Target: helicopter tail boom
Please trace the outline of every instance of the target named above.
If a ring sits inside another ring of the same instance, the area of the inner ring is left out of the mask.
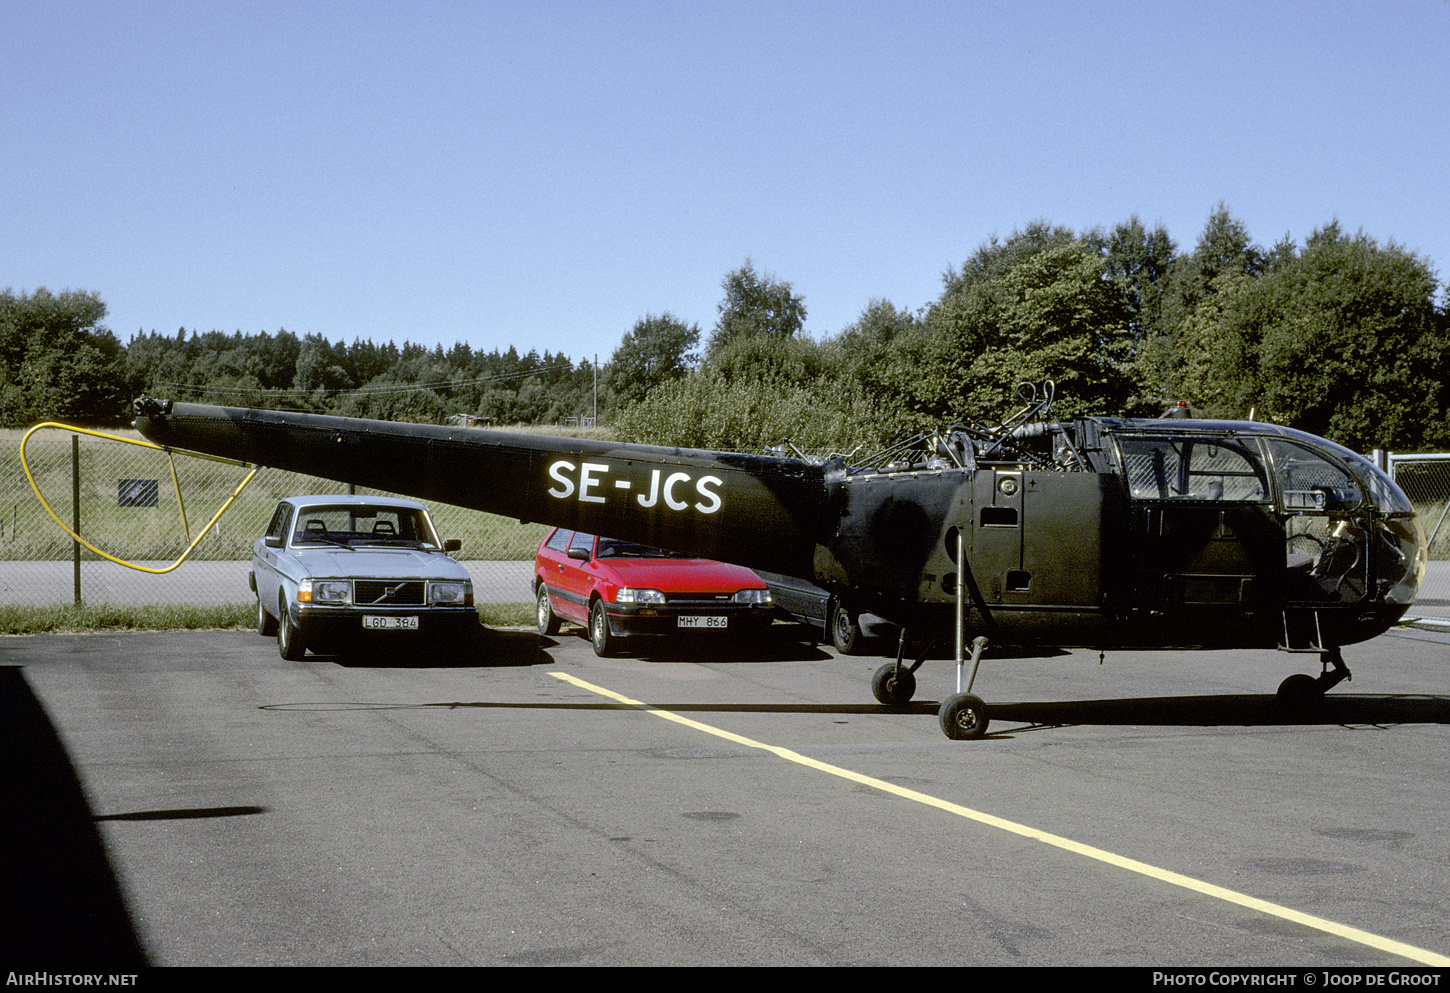
[[[166,401],[143,397],[136,402],[136,426],[147,439],[169,448],[206,453],[533,522],[576,529],[786,574],[808,577],[824,493],[822,468],[793,459],[638,445],[527,434]]]

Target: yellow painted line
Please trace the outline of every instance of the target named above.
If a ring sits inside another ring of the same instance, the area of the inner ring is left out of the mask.
[[[782,747],[766,744],[669,712],[561,672],[552,672],[552,676],[603,697],[736,744],[769,752],[779,758],[996,828],[1185,889],[1289,921],[1429,966],[1450,966],[1449,957],[1273,903],[1017,823],[805,756]]]

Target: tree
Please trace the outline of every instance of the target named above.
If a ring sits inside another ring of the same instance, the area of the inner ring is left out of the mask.
[[[306,334],[300,345],[291,389],[308,396],[307,405],[322,413],[329,409],[328,397],[340,391],[353,388],[357,385],[351,378],[345,366],[346,345],[339,344],[334,346],[319,334]],[[409,352],[406,344],[401,358],[404,362],[418,356]]]
[[[748,257],[743,266],[727,275],[722,283],[726,296],[718,306],[720,316],[711,334],[707,348],[707,361],[712,361],[720,349],[738,339],[758,335],[793,337],[802,329],[807,314],[803,297],[794,294],[790,283],[778,280],[770,274],[758,275]]]
[[[132,337],[126,348],[126,360],[129,377],[137,384],[138,390],[157,396],[168,396],[167,387],[190,382],[191,357],[188,351],[186,331],[183,327],[176,336],[159,335],[154,331],[144,335],[138,334]]]
[[[1162,407],[1181,401],[1210,416],[1237,419],[1248,417],[1253,407],[1256,357],[1247,350],[1245,341],[1226,327],[1225,316],[1253,287],[1253,278],[1240,271],[1228,271],[1219,274],[1190,312],[1182,316],[1173,327],[1148,339],[1138,363],[1143,398]]]
[[[1028,224],[1023,230],[1015,231],[1005,243],[999,241],[996,235],[983,242],[958,272],[953,266],[943,276],[943,301],[968,291],[974,286],[998,279],[1022,262],[1051,247],[1059,247],[1076,241],[1077,237],[1070,229],[1053,225],[1042,218]]]
[[[840,389],[857,388],[870,400],[871,417],[889,437],[910,432],[914,426],[900,383],[911,381],[909,361],[901,357],[910,350],[905,345],[922,331],[917,315],[879,298],[870,300],[856,321],[822,342],[820,349],[821,374]],[[907,362],[907,368],[898,371],[898,362]]]
[[[1392,243],[1384,247],[1362,233],[1350,238],[1335,221],[1311,233],[1302,251],[1285,238],[1266,254],[1252,246],[1244,229],[1221,209],[1211,220],[1193,256],[1175,271],[1171,294],[1179,313],[1147,346],[1147,378],[1165,399],[1183,399],[1212,417],[1235,418],[1255,416],[1324,436],[1359,450],[1442,444],[1447,433],[1446,410],[1450,403],[1442,357],[1450,347],[1444,315],[1434,307],[1438,281],[1424,261]]]
[[[728,382],[748,380],[770,383],[804,384],[816,381],[822,373],[823,359],[821,347],[809,338],[784,337],[771,334],[754,334],[737,338],[717,349],[708,368],[710,373],[721,377]]]
[[[1173,263],[1163,304],[1165,322],[1170,328],[1195,308],[1203,298],[1213,295],[1219,276],[1228,272],[1256,278],[1264,272],[1271,256],[1253,243],[1243,222],[1233,217],[1225,204],[1221,201],[1210,217],[1191,254],[1177,257]]]
[[[650,444],[742,452],[759,451],[788,439],[802,449],[844,451],[859,447],[872,450],[883,444],[878,422],[872,415],[871,406],[857,389],[824,382],[806,385],[743,379],[730,381],[706,368],[664,384],[643,401],[618,412],[614,424],[619,440]]]
[[[1135,214],[1128,221],[1116,226],[1109,236],[1090,235],[1089,240],[1095,242],[1102,257],[1104,275],[1121,295],[1129,332],[1135,352],[1161,327],[1163,300],[1169,273],[1176,258],[1176,246],[1161,223],[1149,232]]]
[[[699,324],[687,325],[667,311],[659,317],[651,314],[639,320],[614,352],[607,365],[607,384],[616,404],[625,405],[643,400],[657,386],[684,375],[695,362],[698,356],[691,351],[698,343],[700,336]]]
[[[864,380],[869,380],[873,369],[886,361],[896,340],[916,327],[917,321],[911,312],[899,309],[889,301],[872,298],[857,320],[823,342],[826,363],[833,371]]]
[[[125,423],[132,391],[121,341],[101,324],[107,309],[96,293],[87,291],[64,291],[56,296],[44,288],[18,295],[7,288],[0,296],[0,423],[13,427],[48,419],[67,419],[106,424]]]
[[[1065,231],[1041,225],[1003,245],[983,246],[964,275],[947,274],[944,296],[925,313],[923,333],[903,335],[892,375],[921,427],[971,417],[998,418],[1018,404],[1017,384],[1052,379],[1058,383],[1059,414],[1126,411],[1133,391],[1130,362],[1133,352],[1124,298],[1112,281],[1104,277],[1104,263],[1093,240],[1068,238]]]
[[[1268,254],[1253,243],[1245,225],[1221,202],[1210,216],[1191,254],[1176,256],[1172,261],[1160,293],[1154,319],[1144,323],[1145,338],[1136,370],[1142,402],[1162,404],[1181,400],[1219,411],[1219,404],[1237,405],[1243,395],[1241,374],[1252,363],[1239,348],[1238,342],[1222,338],[1221,315],[1235,298],[1284,257],[1282,244]],[[1223,410],[1224,416],[1246,416],[1247,411]]]
[[[1448,396],[1443,357],[1450,346],[1443,321],[1434,304],[1438,282],[1425,261],[1393,243],[1383,247],[1362,232],[1350,238],[1334,222],[1312,233],[1298,256],[1286,257],[1233,300],[1223,313],[1223,337],[1248,359],[1240,403],[1253,403],[1264,416],[1366,452],[1372,448],[1413,448],[1436,437],[1444,423]]]

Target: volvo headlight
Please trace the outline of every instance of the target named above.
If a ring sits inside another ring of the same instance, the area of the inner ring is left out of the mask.
[[[430,602],[434,604],[449,605],[468,605],[472,603],[472,590],[470,582],[435,582],[430,585]]]
[[[666,602],[664,594],[660,590],[649,589],[621,588],[616,594],[614,602],[621,603],[650,604],[662,604]]]
[[[733,599],[735,603],[769,604],[774,603],[770,589],[743,589],[734,594]]]
[[[351,603],[351,582],[344,580],[308,580],[300,581],[297,597],[299,603],[315,603],[339,605]]]

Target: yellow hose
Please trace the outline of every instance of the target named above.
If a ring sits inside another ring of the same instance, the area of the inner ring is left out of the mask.
[[[191,539],[180,486],[172,450],[145,440],[138,440],[55,422],[44,422],[33,427],[23,436],[20,446],[20,459],[27,479],[40,504],[61,529],[75,541],[105,559],[131,569],[153,574],[169,573],[182,564],[200,543],[206,534],[232,505],[260,469],[254,466],[208,523],[201,529],[195,539]],[[115,557],[92,545],[68,527],[52,509],[41,493],[28,464],[25,447],[33,434],[47,428],[58,429],[165,452],[167,456],[181,519],[181,528],[189,543],[182,555],[174,562],[162,568],[147,567]],[[248,463],[199,453],[182,452],[181,454],[245,468]]]

